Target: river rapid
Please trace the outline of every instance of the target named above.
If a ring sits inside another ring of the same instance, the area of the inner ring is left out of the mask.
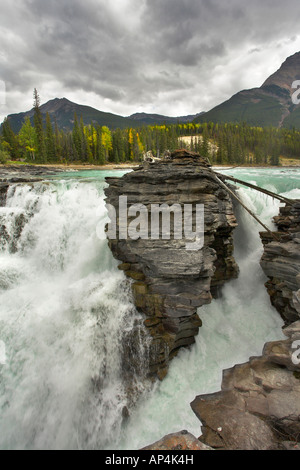
[[[272,307],[264,286],[265,278],[259,265],[262,249],[259,233],[261,227],[241,208],[236,209],[239,226],[235,233],[235,256],[240,268],[240,277],[226,285],[221,298],[202,308],[198,312],[203,324],[194,346],[187,350],[182,350],[172,362],[167,378],[150,388],[137,374],[134,386],[135,401],[129,397],[124,372],[123,354],[126,349],[126,337],[140,318],[133,305],[129,283],[118,269],[118,262],[113,259],[105,239],[99,239],[96,230],[108,220],[104,200],[105,176],[121,176],[124,171],[86,171],[62,173],[45,181],[26,184],[11,184],[5,207],[0,207],[0,449],[138,449],[159,439],[166,434],[185,429],[199,437],[201,424],[191,410],[190,403],[196,395],[219,391],[223,369],[248,360],[250,356],[260,355],[265,342],[282,338],[282,319]],[[300,198],[300,169],[254,169],[231,169],[228,174],[291,198]],[[243,201],[272,229],[272,216],[278,213],[280,202],[242,186],[238,192]],[[141,340],[137,353],[143,366],[147,365],[147,349]]]

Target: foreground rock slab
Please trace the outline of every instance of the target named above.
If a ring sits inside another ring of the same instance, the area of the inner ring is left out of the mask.
[[[171,450],[186,451],[193,451],[200,450],[201,451],[214,450],[201,442],[194,436],[186,431],[181,431],[181,432],[168,435],[153,444],[140,450],[145,450],[156,451],[154,450],[163,451]]]
[[[300,432],[300,360],[291,345],[300,343],[300,321],[283,331],[289,339],[265,344],[262,357],[251,358],[247,363],[236,366],[223,372],[222,391],[213,394],[198,396],[190,405],[202,424],[202,435],[200,439],[207,445],[218,449],[241,450],[275,450],[289,448],[297,449]]]

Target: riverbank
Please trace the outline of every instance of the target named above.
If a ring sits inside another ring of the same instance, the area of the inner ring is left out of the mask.
[[[116,170],[127,170],[137,168],[141,163],[130,162],[122,163],[108,163],[104,165],[86,164],[43,164],[38,164],[19,162],[12,162],[12,161],[6,164],[0,164],[0,173],[1,169],[14,168],[44,168],[48,170],[52,170],[53,169],[62,171],[69,170],[76,170],[80,171],[85,170],[107,171]],[[260,169],[264,168],[268,169],[275,168],[300,168],[300,160],[282,159],[279,166],[264,165],[266,164],[258,165],[213,165],[213,168],[222,168],[226,169],[243,168],[260,168]]]
[[[4,168],[16,168],[20,169],[25,168],[37,168],[35,167],[42,168],[50,169],[67,170],[102,170],[107,171],[117,169],[130,169],[139,166],[139,164],[130,163],[112,164],[114,163],[102,165],[84,164],[26,164],[18,162],[10,162],[7,164],[0,164],[0,171]]]
[[[56,165],[46,164],[38,165],[30,164],[32,165],[22,164],[8,164],[4,165],[0,165],[0,183],[31,182],[37,181],[49,176],[66,172],[91,171],[102,171],[125,170],[135,169],[135,165],[121,164],[118,166],[110,164],[101,166],[91,165],[64,165],[60,164]]]
[[[141,163],[108,163],[104,165],[80,164],[66,164],[56,163],[58,164],[42,163],[38,164],[30,163],[26,164],[17,162],[11,162],[7,164],[0,164],[0,169],[5,168],[18,167],[16,168],[31,167],[33,168],[38,167],[43,167],[47,169],[51,169],[53,168],[61,170],[101,170],[105,171],[114,170],[129,170],[133,168],[137,168]],[[298,164],[294,163],[286,162],[281,163],[279,166],[265,165],[238,165],[234,166],[226,165],[213,165],[213,168],[226,168],[230,169],[239,168],[264,168],[268,169],[275,168],[300,168],[300,160]]]

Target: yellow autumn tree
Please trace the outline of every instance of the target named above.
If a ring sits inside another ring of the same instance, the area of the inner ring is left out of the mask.
[[[105,151],[106,157],[107,160],[108,158],[109,152],[111,151],[113,147],[112,144],[112,137],[111,132],[109,128],[105,126],[103,126],[102,129],[102,145]]]
[[[131,160],[134,160],[134,154],[133,150],[134,146],[134,139],[133,130],[131,127],[128,132],[128,136],[129,152],[129,156]]]
[[[136,134],[137,140],[137,144],[138,146],[140,156],[142,153],[143,155],[144,149],[144,147],[142,143],[140,138],[139,133]]]

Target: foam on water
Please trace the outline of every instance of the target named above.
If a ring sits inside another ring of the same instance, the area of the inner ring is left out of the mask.
[[[6,212],[6,227],[9,235],[13,236],[11,220],[22,212],[27,220],[13,252],[9,244],[3,245],[0,257],[0,339],[5,346],[6,356],[5,364],[0,365],[0,447],[5,449],[70,448],[90,448],[101,447],[112,439],[122,422],[122,410],[127,404],[125,389],[120,373],[122,352],[121,347],[124,330],[131,329],[137,315],[131,301],[130,290],[108,248],[106,241],[97,239],[96,228],[101,218],[107,219],[103,199],[103,185],[95,182],[82,184],[74,181],[12,187],[8,196]]]
[[[247,213],[238,208],[239,227],[235,234],[235,254],[241,270],[240,278],[225,285],[222,298],[198,310],[203,323],[195,345],[189,350],[182,351],[172,362],[168,376],[152,390],[144,393],[126,421],[122,420],[125,407],[130,408],[122,373],[123,335],[130,331],[138,316],[133,306],[129,287],[111,254],[105,241],[97,237],[97,225],[106,220],[103,192],[105,172],[94,174],[83,172],[44,183],[11,186],[6,208],[0,208],[0,225],[7,227],[0,250],[0,449],[138,449],[171,432],[187,429],[196,435],[200,435],[200,423],[190,409],[190,402],[198,395],[219,390],[223,369],[248,360],[249,356],[260,355],[265,342],[282,337],[282,319],[272,307],[264,287],[265,278],[259,266],[262,248],[258,233],[261,228]],[[300,171],[250,170],[230,170],[235,177],[262,185],[266,184],[289,197],[300,197]],[[278,213],[279,203],[250,189],[241,188],[239,192],[244,201],[270,226],[272,217]],[[143,384],[136,383],[137,388],[143,389]],[[109,171],[110,176],[122,173]]]

